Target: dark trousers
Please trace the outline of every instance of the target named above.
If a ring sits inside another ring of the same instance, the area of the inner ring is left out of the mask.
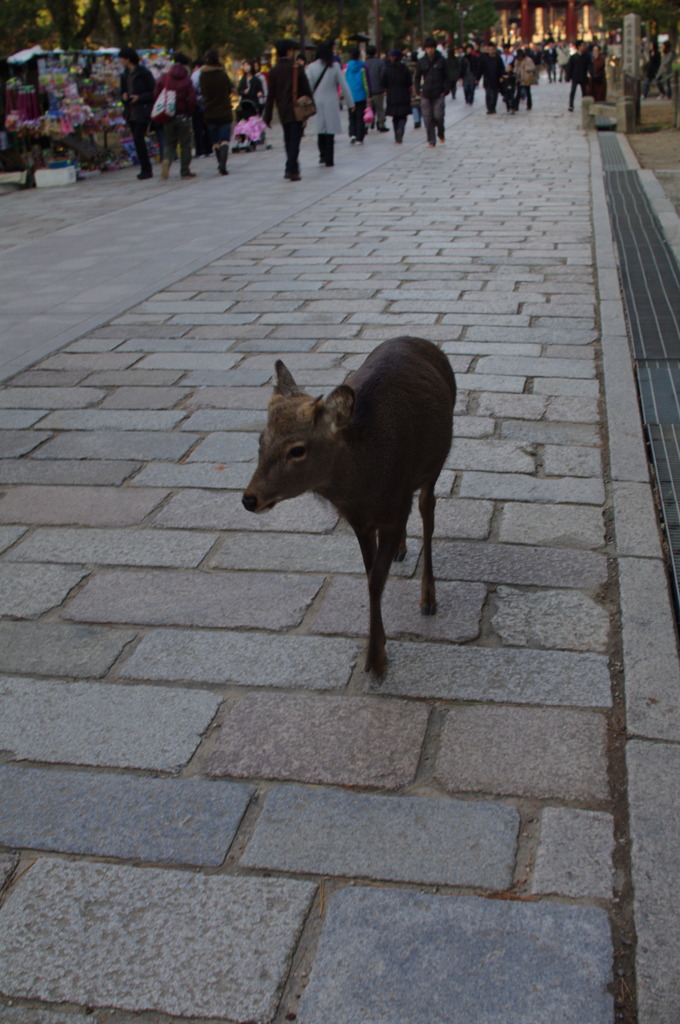
[[[208,127],[204,120],[203,110],[197,105],[192,115],[192,125],[194,141],[195,156],[209,155],[212,148],[212,144],[210,140]]]
[[[487,112],[490,113],[495,113],[496,109],[499,92],[499,88],[498,85],[492,86],[487,85],[485,88]]]
[[[334,134],[321,133],[317,136],[320,158],[320,162],[328,166],[334,166]]]
[[[354,109],[349,111],[349,136],[355,138],[359,141],[363,141],[366,131],[366,126],[363,120],[363,116],[366,106],[366,99],[355,101]]]
[[[577,88],[580,86],[581,90],[581,95],[584,96],[586,95],[586,84],[581,82],[577,82],[572,79],[570,92],[569,103],[569,109],[573,109],[574,104],[574,100]]]
[[[284,139],[286,151],[286,165],[285,170],[286,174],[299,174],[299,153],[304,125],[302,121],[292,121],[283,124]]]
[[[140,172],[144,174],[152,174],[152,168],[146,144],[145,138],[148,126],[148,122],[131,122],[130,127],[134,143],[140,166]]]
[[[532,110],[532,103],[531,86],[522,86],[517,83],[513,105],[514,110],[518,111],[523,92],[526,99],[527,110]]]
[[[398,143],[402,141],[405,129],[407,119],[406,116],[396,116],[392,115],[392,121],[395,135],[395,139]]]
[[[465,97],[465,100],[468,105],[472,105],[474,101],[474,97],[476,86],[476,81],[463,80],[463,89]]]

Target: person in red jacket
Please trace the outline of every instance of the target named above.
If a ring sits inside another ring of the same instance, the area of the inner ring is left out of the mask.
[[[190,76],[190,60],[185,54],[177,53],[174,58],[175,62],[166,74],[157,81],[154,94],[155,100],[164,88],[176,92],[176,116],[163,124],[164,134],[163,156],[161,178],[168,179],[171,164],[176,158],[178,143],[180,151],[180,174],[182,179],[189,179],[197,177],[190,169],[192,150],[192,116],[196,103],[196,94]]]

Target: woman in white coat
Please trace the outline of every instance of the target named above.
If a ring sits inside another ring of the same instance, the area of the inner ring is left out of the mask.
[[[322,43],[317,46],[315,61],[310,64],[306,70],[307,79],[312,90],[317,111],[316,122],[320,163],[330,167],[334,165],[334,136],[342,131],[338,89],[350,109],[354,107],[354,100],[338,62],[334,62],[332,44]]]

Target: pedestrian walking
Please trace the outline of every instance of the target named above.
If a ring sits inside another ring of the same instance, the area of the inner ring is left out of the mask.
[[[538,73],[536,65],[534,61],[524,49],[520,48],[517,52],[517,56],[514,67],[516,77],[514,107],[515,112],[519,109],[520,100],[525,97],[526,101],[527,111],[532,110],[532,100],[531,87],[536,83]]]
[[[569,59],[565,73],[567,81],[571,83],[568,111],[574,111],[574,101],[576,90],[580,87],[582,96],[586,96],[590,62],[590,56],[587,50],[587,44],[582,39],[576,42],[576,51]]]
[[[373,128],[380,132],[385,132],[389,131],[385,124],[385,99],[381,84],[381,74],[385,62],[378,54],[376,46],[370,45],[367,48],[367,58],[365,63],[369,89],[369,101],[374,114]]]
[[[663,46],[658,75],[657,74],[656,82],[660,95],[669,99],[672,99],[672,78],[674,58],[674,53],[670,41],[665,41]]]
[[[154,100],[158,97],[163,89],[175,92],[175,116],[164,123],[164,144],[161,177],[167,180],[171,165],[176,158],[178,145],[180,153],[180,175],[182,179],[193,179],[197,175],[190,170],[192,151],[192,116],[196,103],[196,95],[189,72],[190,60],[184,53],[176,53],[174,59],[174,63],[166,74],[156,82]]]
[[[396,143],[402,144],[408,116],[412,109],[412,96],[413,90],[411,74],[402,59],[402,50],[394,49],[389,52],[389,60],[383,69],[381,77],[381,82],[386,94],[386,114],[392,118],[395,139]]]
[[[457,85],[460,78],[460,73],[462,50],[458,47],[451,46],[449,50],[447,58],[447,63],[449,74],[450,92],[452,99],[456,100]]]
[[[497,47],[493,44],[489,44],[487,51],[482,58],[482,74],[485,90],[487,111],[488,115],[496,113],[497,100],[505,73],[505,67]]]
[[[557,49],[553,40],[549,40],[543,51],[543,62],[546,68],[548,80],[548,84],[556,83],[557,77]]]
[[[599,45],[595,44],[593,47],[589,71],[589,78],[588,85],[589,93],[595,102],[605,102],[607,93],[606,70],[606,65],[605,58],[601,51]]]
[[[231,79],[222,66],[217,49],[211,48],[206,52],[200,78],[200,87],[204,105],[204,116],[209,133],[213,150],[216,156],[219,172],[222,176],[228,174],[227,165],[233,116],[231,98],[233,88]]]
[[[283,129],[286,152],[286,161],[284,178],[291,181],[300,181],[299,153],[304,125],[304,121],[298,121],[295,114],[294,97],[311,96],[311,90],[304,69],[293,63],[294,41],[290,39],[282,39],[276,43],[277,61],[269,75],[269,86],[263,118],[268,128],[270,128],[275,103]]]
[[[571,52],[568,44],[564,43],[558,43],[556,46],[556,53],[557,63],[559,70],[559,82],[568,81],[566,77],[567,69],[571,55]]]
[[[204,105],[200,87],[200,77],[204,61],[196,60],[192,62],[191,80],[196,94],[196,102],[192,116],[192,126],[194,145],[195,157],[208,156],[213,149],[204,115]]]
[[[342,131],[339,102],[339,94],[343,98],[351,112],[354,103],[352,94],[340,66],[334,60],[332,43],[321,43],[316,50],[316,58],[309,66],[306,73],[317,111],[316,116],[316,125],[320,164],[330,167],[334,166],[334,136]]]
[[[345,69],[345,77],[353,100],[353,104],[349,111],[349,136],[352,143],[363,144],[364,137],[366,132],[366,125],[363,118],[369,96],[369,89],[365,63],[361,60],[359,48],[354,47],[350,53],[350,58]]]
[[[481,76],[480,58],[471,43],[465,46],[464,55],[461,61],[461,76],[466,105],[472,106],[474,102],[474,95]]]
[[[155,81],[152,73],[141,64],[137,51],[131,47],[122,47],[118,53],[124,69],[120,76],[120,88],[124,109],[125,120],[129,124],[141,171],[137,176],[139,180],[145,180],[153,177],[152,167],[147,148],[145,138],[149,126],[154,97]]]
[[[653,41],[651,44],[649,57],[645,69],[645,78],[642,90],[642,95],[645,100],[648,96],[652,82],[656,80],[660,68],[661,60],[661,56],[657,44]]]
[[[449,90],[449,73],[447,64],[443,55],[437,48],[435,39],[431,37],[425,40],[425,53],[416,65],[415,92],[421,98],[421,112],[427,135],[427,146],[436,147],[437,138],[442,145],[445,141],[445,100]]]

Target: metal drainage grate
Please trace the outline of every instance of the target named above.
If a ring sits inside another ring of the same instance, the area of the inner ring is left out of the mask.
[[[680,607],[680,272],[673,253],[667,243],[657,218],[639,182],[637,172],[628,170],[617,138],[613,135],[599,135],[605,176],[605,189],[618,250],[623,291],[630,326],[642,412],[649,440],[670,549],[672,578],[677,613]]]

